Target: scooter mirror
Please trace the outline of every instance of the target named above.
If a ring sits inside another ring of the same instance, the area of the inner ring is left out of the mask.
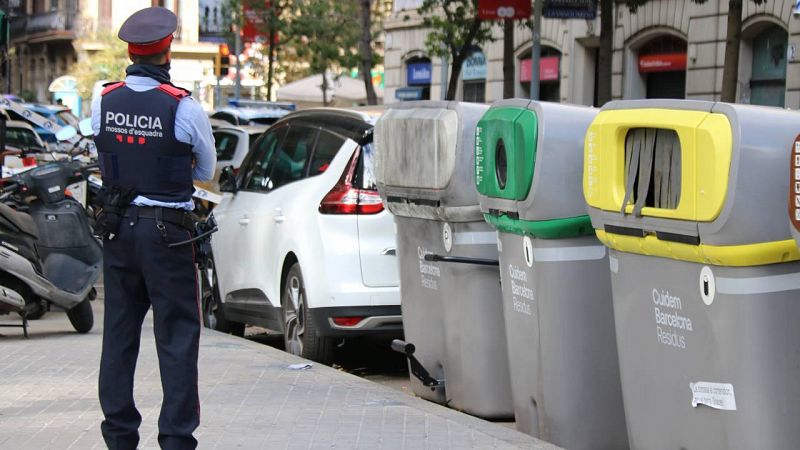
[[[66,126],[62,128],[57,132],[56,132],[55,136],[58,141],[66,141],[72,138],[77,135],[77,131],[74,127],[70,126]]]
[[[92,136],[94,133],[92,127],[91,118],[87,118],[79,122],[79,126],[80,134],[86,137]]]

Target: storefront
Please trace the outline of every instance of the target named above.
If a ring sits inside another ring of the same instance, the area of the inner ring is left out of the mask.
[[[560,72],[561,54],[557,50],[550,47],[543,47],[541,53],[539,69],[539,78],[540,82],[539,87],[540,94],[539,99],[543,101],[560,102]],[[532,76],[532,63],[529,52],[528,56],[520,61],[520,66],[519,78],[523,95],[526,99],[530,97],[530,88]]]
[[[462,95],[463,101],[483,103],[486,101],[486,89],[487,61],[485,55],[477,48],[464,62],[462,66],[462,72],[463,90]]]
[[[400,101],[419,100],[430,100],[430,89],[432,81],[432,66],[430,58],[416,57],[406,60],[406,87],[398,88],[395,93],[395,98]]]
[[[787,45],[788,35],[786,31],[779,27],[773,25],[756,35],[752,43],[753,56],[752,61],[752,75],[750,81],[750,104],[785,107],[785,102],[787,58]]]
[[[638,70],[645,83],[645,98],[667,98],[684,99],[686,94],[686,72],[687,62],[686,41],[673,36],[664,35],[649,42],[639,49],[638,58]]]

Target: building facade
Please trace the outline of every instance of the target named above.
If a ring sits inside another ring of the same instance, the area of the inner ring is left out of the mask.
[[[138,10],[151,6],[161,6],[171,9],[179,18],[179,25],[172,48],[172,66],[171,73],[174,83],[193,91],[198,98],[208,105],[213,104],[213,60],[219,49],[213,44],[199,42],[200,12],[197,0],[11,0],[9,5],[11,36],[10,53],[11,91],[18,94],[27,90],[37,101],[52,102],[48,88],[54,79],[68,73],[70,67],[80,58],[103,47],[96,37],[102,34],[116,33],[126,18]]]
[[[728,0],[712,0],[700,5],[685,0],[651,0],[632,14],[622,2],[615,5],[615,24],[612,75],[613,99],[674,98],[719,100],[722,85],[728,5]],[[737,102],[800,108],[800,61],[796,51],[800,43],[800,17],[793,15],[794,1],[772,0],[760,6],[745,0],[737,93]],[[598,16],[595,20],[575,19],[543,19],[541,36],[540,99],[595,106],[600,23]],[[385,102],[421,98],[442,99],[442,61],[426,55],[424,43],[427,32],[415,10],[422,2],[407,0],[395,2],[395,12],[386,24],[385,83]],[[499,22],[494,29],[494,41],[474,50],[473,57],[465,62],[457,91],[459,100],[492,102],[503,98],[503,33]],[[526,97],[530,94],[532,36],[529,28],[519,26],[514,29],[515,96]]]

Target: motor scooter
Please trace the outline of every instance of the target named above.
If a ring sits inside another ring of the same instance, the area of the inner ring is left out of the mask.
[[[0,326],[20,326],[27,338],[28,316],[37,312],[43,302],[64,308],[71,324],[78,333],[87,333],[93,327],[94,319],[90,302],[96,294],[94,287],[102,267],[102,246],[92,232],[86,211],[79,201],[65,194],[65,188],[77,180],[86,178],[86,173],[92,167],[77,160],[65,160],[52,162],[13,176],[6,183],[0,191],[0,314],[17,313],[22,317],[22,325],[4,324]],[[77,131],[71,127],[66,127],[57,133],[59,140],[70,139]]]

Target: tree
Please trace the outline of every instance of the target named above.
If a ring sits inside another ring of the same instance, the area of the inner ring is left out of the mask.
[[[115,36],[109,34],[98,36],[96,40],[102,44],[102,49],[80,58],[69,70],[69,74],[75,77],[78,82],[78,90],[81,97],[91,99],[96,82],[104,80],[114,81],[124,79],[126,67],[130,64],[127,51],[127,45]]]
[[[598,106],[601,106],[612,99],[612,69],[613,47],[614,20],[614,0],[600,0],[600,14],[601,18],[600,45],[598,53],[597,88],[597,96]]]
[[[721,101],[733,103],[736,102],[736,95],[738,80],[739,62],[739,58],[742,24],[743,4],[743,0],[729,0],[729,10],[727,20],[726,42],[721,97]],[[750,0],[757,4],[761,4],[766,2],[766,0]],[[702,4],[706,0],[694,0]]]
[[[298,56],[307,58],[311,72],[322,74],[323,105],[327,105],[329,101],[327,96],[329,84],[328,72],[333,69],[338,71],[353,69],[359,65],[358,47],[361,36],[359,24],[360,10],[356,0],[299,0],[293,5],[292,18],[286,27],[286,33],[289,39],[299,41],[294,49]]]
[[[514,53],[514,19],[505,19],[503,22],[503,72],[504,76],[503,81],[503,98],[514,98],[514,72],[515,68]]]
[[[492,22],[481,20],[477,15],[477,0],[424,0],[419,12],[423,17],[423,24],[430,29],[425,41],[426,52],[433,56],[443,57],[447,56],[452,62],[446,97],[447,101],[455,99],[458,80],[461,72],[463,62],[472,53],[474,48],[492,40],[491,30]]]
[[[377,96],[372,81],[372,70],[374,59],[372,44],[372,0],[359,0],[361,27],[361,38],[359,42],[360,56],[359,69],[365,85],[368,105],[377,105]]]

